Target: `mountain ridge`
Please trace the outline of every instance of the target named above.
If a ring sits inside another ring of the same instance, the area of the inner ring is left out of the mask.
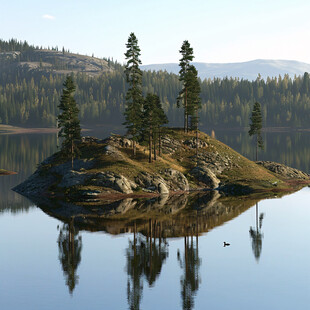
[[[284,60],[262,59],[250,60],[252,61],[229,63],[215,63],[193,62],[198,72],[199,77],[202,79],[224,78],[229,77],[247,80],[256,80],[259,74],[264,79],[281,76],[288,74],[292,79],[295,75],[297,76],[302,75],[306,72],[310,72],[310,64],[294,60]],[[178,74],[179,70],[179,65],[176,63],[164,63],[162,64],[156,64],[142,65],[141,68],[145,71],[149,70],[153,71],[166,71],[170,73]]]

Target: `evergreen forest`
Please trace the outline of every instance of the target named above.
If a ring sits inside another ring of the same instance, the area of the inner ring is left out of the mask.
[[[310,108],[310,84],[309,73],[291,79],[288,75],[268,78],[266,81],[258,77],[255,81],[241,80],[234,78],[199,80],[201,91],[201,108],[199,112],[199,126],[205,128],[240,128],[247,127],[254,102],[258,101],[261,105],[261,109],[264,127],[275,127],[308,128],[308,112]],[[55,57],[49,60],[49,67],[41,66],[42,54],[38,53],[43,47],[32,46],[25,42],[19,42],[15,40],[5,41],[0,40],[0,123],[5,124],[28,127],[56,127],[56,118],[59,113],[58,106],[65,77],[70,70],[70,66],[57,60],[58,47],[48,49],[55,52]],[[73,73],[76,86],[75,99],[78,105],[80,112],[79,118],[84,126],[120,125],[124,123],[125,99],[127,88],[123,65],[109,59],[104,59],[108,67],[97,75],[90,75],[82,71]],[[183,110],[177,108],[177,98],[182,87],[177,75],[165,72],[147,71],[142,73],[143,94],[155,93],[159,96],[164,110],[169,120],[169,125],[183,127]],[[31,62],[41,63],[36,68],[31,67]],[[70,53],[63,48],[61,53]],[[64,69],[60,71],[55,69]]]

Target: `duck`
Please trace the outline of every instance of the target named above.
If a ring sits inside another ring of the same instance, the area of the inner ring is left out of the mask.
[[[229,246],[230,246],[230,243],[228,243],[224,241],[223,244],[224,247]]]

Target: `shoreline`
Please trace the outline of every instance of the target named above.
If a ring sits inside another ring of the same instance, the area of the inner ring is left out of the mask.
[[[44,134],[57,133],[59,129],[48,127],[22,127],[7,125],[0,124],[0,135],[3,134]],[[310,128],[302,128],[280,127],[266,127],[262,128],[262,132],[269,133],[278,133],[299,132],[310,132]],[[205,128],[204,130],[227,131],[240,132],[244,132],[249,129],[246,127],[236,127],[232,128]],[[95,131],[100,130],[103,128],[97,126],[93,127],[82,128],[82,132]],[[108,128],[113,127],[112,125]]]
[[[31,128],[27,128],[14,126],[8,125],[1,125],[0,123],[0,135],[6,135],[11,134],[9,135],[16,134],[50,134],[55,133],[55,134],[60,130],[56,128],[48,128],[50,127],[43,128],[35,128],[37,127]],[[83,128],[82,131],[83,132],[91,131],[92,129],[87,128]]]

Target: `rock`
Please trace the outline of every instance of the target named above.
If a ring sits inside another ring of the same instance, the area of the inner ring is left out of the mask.
[[[162,192],[162,194],[166,193],[170,193],[167,185],[165,181],[161,176],[157,175],[152,175],[146,172],[141,172],[135,179],[136,183],[146,191],[150,192],[154,192],[157,191],[161,194],[160,189]]]
[[[102,141],[104,140],[93,137],[89,136],[84,136],[86,137],[82,137],[81,140],[82,142],[87,143],[96,143],[101,144],[104,142]]]
[[[182,148],[182,145],[179,141],[172,138],[169,135],[165,135],[161,137],[161,146],[163,154],[172,154],[178,150]]]
[[[44,191],[48,190],[49,187],[57,180],[56,177],[51,174],[44,175],[44,176],[40,175],[39,171],[37,170],[36,172],[23,182],[12,189],[16,192],[20,194],[24,195],[28,197],[40,197]]]
[[[203,183],[209,187],[213,189],[218,188],[220,181],[212,171],[206,166],[197,166],[191,170],[190,173],[193,177],[194,176],[196,180]]]
[[[196,149],[196,145],[197,143],[196,143],[197,141],[195,137],[191,139],[189,139],[184,141],[183,144],[193,149]],[[206,148],[208,146],[206,142],[199,139],[198,138],[198,148]]]
[[[189,191],[189,186],[187,178],[179,171],[169,168],[170,169],[165,169],[163,173],[166,179],[166,183],[168,184],[170,189],[175,190]]]
[[[133,182],[129,181],[128,179],[121,175],[116,174],[111,172],[100,172],[95,175],[95,178],[91,179],[90,181],[93,185],[105,187],[110,188],[123,193],[128,194],[133,192],[132,189]]]
[[[126,138],[118,135],[113,135],[108,138],[104,140],[104,143],[106,143],[115,147],[123,147],[127,148],[132,147],[133,143],[132,140]]]
[[[123,160],[124,158],[124,157],[120,151],[115,147],[111,145],[106,145],[108,146],[105,146],[104,150],[105,154],[112,156],[115,160]]]
[[[72,170],[71,170],[64,175],[61,181],[58,185],[58,187],[65,188],[72,187],[78,185],[83,185],[85,182],[89,177],[90,176],[85,173]]]
[[[87,160],[88,159],[81,160],[76,158],[73,162],[73,166],[75,171],[83,170],[87,170],[93,168],[95,164],[95,160],[91,159]],[[72,165],[71,160],[67,162],[59,165],[54,166],[50,168],[49,173],[55,173],[63,176],[71,171],[73,171],[72,169]],[[46,161],[42,162],[42,163],[39,168],[39,169],[45,165],[50,163],[48,158]]]
[[[273,172],[280,175],[285,178],[300,179],[308,180],[310,175],[306,173],[294,168],[289,167],[285,165],[274,162],[268,161],[258,161],[257,164],[260,165]]]
[[[162,195],[167,195],[169,194],[169,190],[166,185],[162,182],[161,181],[158,185],[158,192]]]

